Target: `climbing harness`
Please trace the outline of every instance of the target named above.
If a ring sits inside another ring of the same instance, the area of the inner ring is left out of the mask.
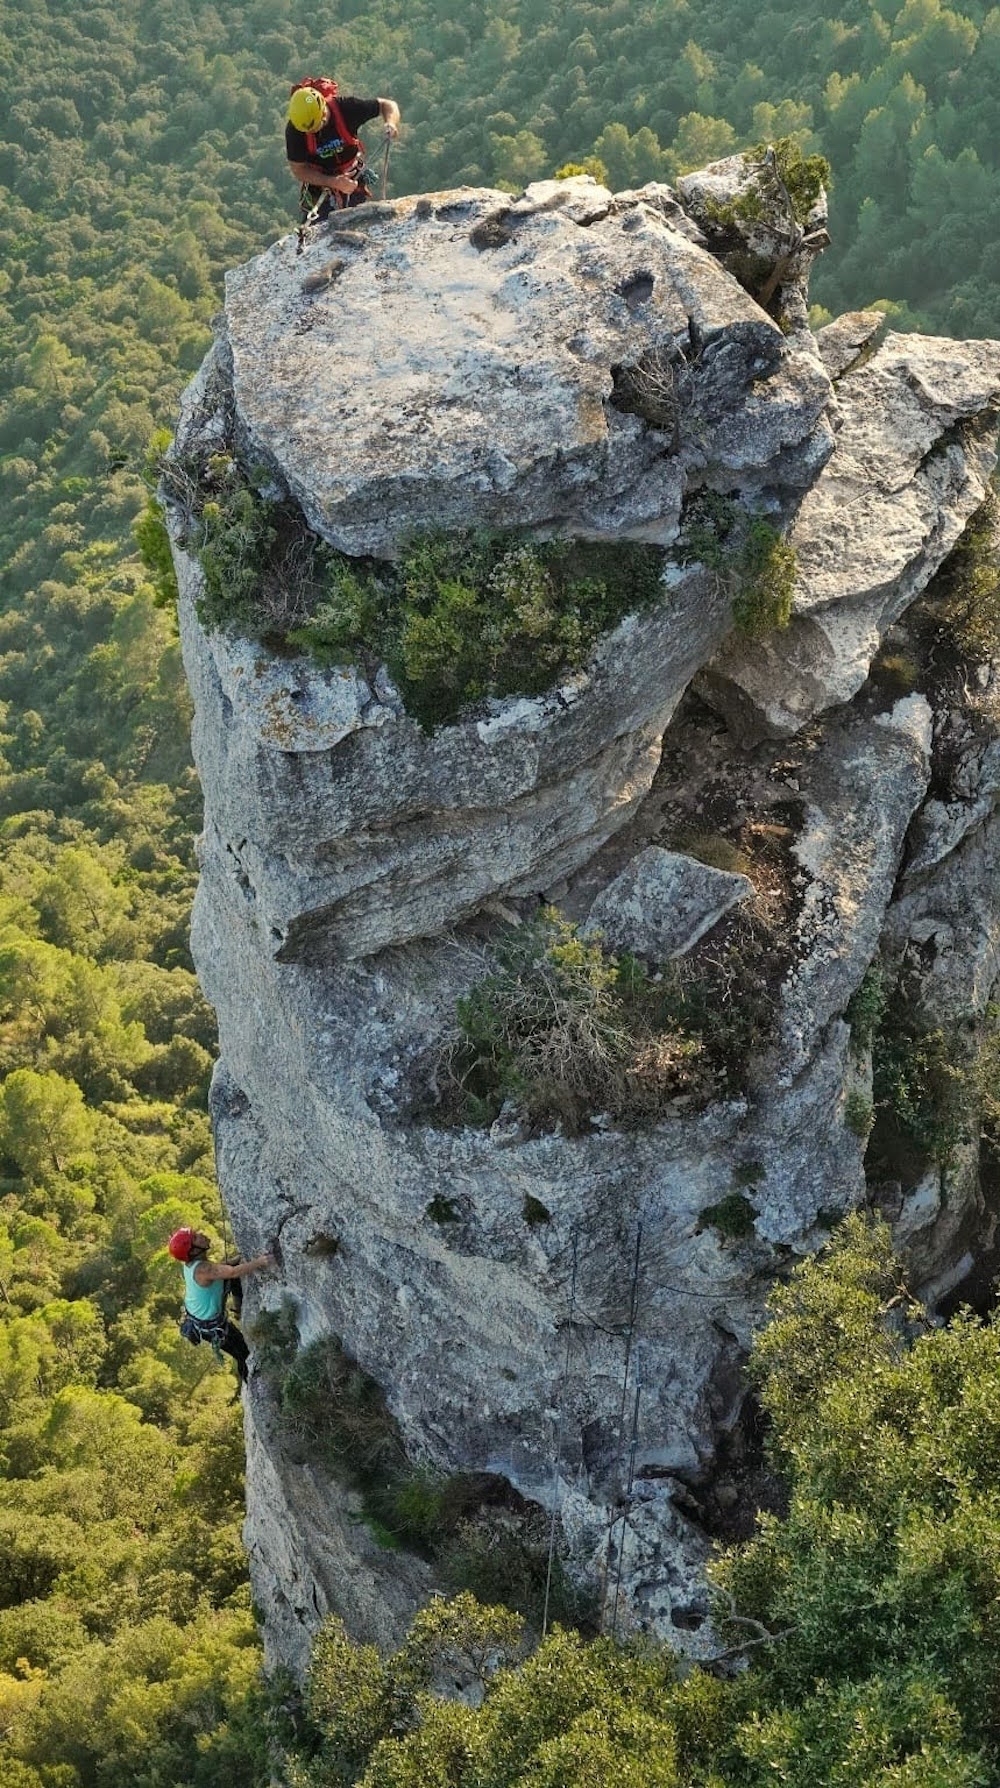
[[[221,1344],[225,1338],[228,1322],[224,1313],[209,1319],[200,1319],[191,1314],[185,1306],[179,1328],[181,1335],[193,1345],[198,1345],[204,1341],[211,1345],[219,1363],[223,1364]]]
[[[302,254],[309,231],[327,220],[333,213],[347,208],[349,198],[356,195],[341,194],[333,189],[325,189],[316,203],[303,216],[297,230],[297,240],[296,255]],[[356,179],[368,199],[372,196],[365,185],[366,167],[362,158],[354,167],[344,170],[350,178]],[[303,185],[300,191],[300,204],[304,211],[309,195],[309,185]]]
[[[309,195],[309,185],[304,183],[300,189],[300,205],[302,216],[297,231],[296,255],[302,255],[309,231],[327,220],[333,212],[347,208],[349,199],[356,196],[339,193],[332,189],[325,189],[319,199],[307,210]],[[359,153],[355,162],[339,171],[356,180],[368,199],[373,196],[366,186],[367,169],[363,149],[359,144]],[[380,200],[385,201],[387,197],[389,160],[394,138],[388,127],[383,135],[384,147],[380,177]]]

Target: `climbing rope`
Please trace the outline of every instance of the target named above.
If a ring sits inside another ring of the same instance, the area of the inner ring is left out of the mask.
[[[619,1418],[618,1458],[620,1474],[624,1455],[628,1388],[633,1344],[638,1306],[638,1286],[643,1230],[641,1220],[637,1226],[633,1264],[628,1322],[625,1334],[625,1348]],[[620,1518],[623,1524],[621,1545],[624,1545],[624,1514],[613,1519],[609,1527],[605,1567],[605,1602],[611,1575],[614,1550],[615,1529]],[[637,1433],[638,1401],[637,1395],[633,1418],[633,1426]],[[619,1548],[618,1581],[620,1585],[621,1563],[621,1548]],[[615,1589],[615,1615],[617,1618],[618,1587]],[[603,1610],[600,1630],[604,1631]]]
[[[559,1471],[562,1442],[563,1419],[573,1341],[578,1269],[578,1230],[575,1226],[572,1237],[572,1268],[570,1294],[566,1327],[566,1342],[562,1376],[558,1393],[554,1424],[551,1487],[550,1497],[551,1505],[549,1540],[542,1623],[542,1638],[546,1636],[554,1565],[555,1538],[560,1502],[560,1475]]]
[[[384,136],[384,151],[382,164],[380,198],[384,202],[387,197],[388,170],[390,154],[393,140],[392,134],[387,127]]]
[[[227,1259],[232,1251],[228,1220],[219,1182],[216,1182],[221,1219],[224,1248],[223,1258]]]
[[[612,1638],[616,1638],[619,1602],[627,1521],[633,1495],[637,1452],[639,1411],[642,1389],[641,1364],[637,1363],[629,1457],[629,1465],[625,1493],[622,1506],[621,1523],[611,1627]]]

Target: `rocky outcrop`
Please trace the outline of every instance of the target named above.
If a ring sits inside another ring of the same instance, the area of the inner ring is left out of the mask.
[[[889,627],[929,582],[984,499],[994,465],[1000,400],[1000,348],[994,343],[961,343],[890,334],[872,357],[838,379],[837,394],[840,421],[836,452],[827,470],[804,499],[789,534],[798,562],[792,621],[787,632],[749,647],[737,637],[728,641],[699,684],[707,699],[719,706],[732,730],[742,738],[791,735],[826,708],[855,696]]]
[[[291,236],[228,276],[219,351],[230,378],[247,459],[265,465],[297,498],[311,524],[344,552],[393,558],[407,538],[424,527],[521,526],[580,536],[671,541],[692,481],[787,499],[803,490],[831,449],[828,376],[814,353],[801,352],[721,269],[669,190],[655,185],[615,197],[588,178],[534,184],[522,197],[464,189],[352,212],[298,258]]]
[[[735,904],[753,895],[753,884],[747,876],[719,870],[679,853],[651,846],[640,852],[591,905],[585,929],[587,935],[599,935],[612,951],[629,951],[659,963],[687,953]]]
[[[179,452],[233,439],[341,550],[391,555],[414,528],[480,522],[676,543],[693,498],[708,489],[790,528],[799,562],[790,628],[754,641],[731,633],[727,568],[676,552],[656,607],[621,621],[580,672],[540,698],[490,701],[430,734],[409,718],[385,670],[330,669],[202,629],[199,566],[178,540],[182,643],[196,708],[194,745],[206,799],[192,949],[222,1037],[212,1101],[221,1183],[242,1248],[279,1244],[281,1275],[250,1282],[247,1308],[291,1302],[303,1346],[329,1335],[382,1390],[410,1461],[443,1478],[473,1471],[505,1482],[553,1529],[564,1568],[622,1620],[709,1649],[704,1581],[716,1446],[739,1422],[742,1362],[772,1277],[868,1196],[865,1156],[872,1092],[870,1046],[846,1015],[874,957],[917,980],[927,1005],[975,1032],[1000,968],[998,762],[987,710],[991,671],[971,690],[922,660],[902,697],[867,676],[882,636],[912,606],[982,495],[994,458],[1000,347],[890,336],[873,354],[870,316],[814,341],[796,307],[816,240],[772,244],[790,339],[712,254],[706,223],[745,178],[741,157],[684,186],[613,196],[585,181],[540,184],[522,197],[465,191],[358,210],[296,258],[289,240],[229,277],[223,335],[183,414]],[[490,969],[497,940],[530,917],[542,899],[643,962],[646,977],[714,975],[715,1020],[744,1039],[743,1077],[667,1103],[646,1127],[625,1128],[598,1111],[582,1135],[534,1130],[514,1104],[488,1129],[447,1122],[433,1100],[460,998]],[[333,1608],[357,1634],[389,1642],[439,1574],[437,1564],[384,1551],[335,1480],[288,1449],[264,1379],[248,1397],[248,1544],[271,1651],[302,1667],[310,1631]],[[951,1165],[878,1187],[923,1280],[939,1287],[961,1274],[984,1223],[970,1118]],[[762,1018],[755,1032],[735,970],[752,946]],[[343,453],[367,431],[379,451]],[[375,364],[358,378],[360,333]]]
[[[865,724],[832,725],[824,732],[822,751],[810,766],[801,829],[791,850],[804,880],[793,948],[794,965],[783,989],[782,1032],[787,1054],[785,1072],[793,1076],[809,1062],[831,1019],[844,1012],[867,967],[877,953],[885,910],[892,896],[908,828],[930,781],[932,712],[924,696],[914,694]]]
[[[254,909],[262,944],[285,960],[356,956],[441,931],[497,895],[527,893],[576,869],[627,818],[653,781],[664,728],[696,670],[727,632],[727,603],[717,584],[701,567],[676,572],[651,615],[629,617],[600,645],[587,670],[539,698],[494,703],[477,718],[428,734],[406,714],[391,683],[364,680],[355,669],[321,671],[303,659],[283,659],[220,634],[201,639],[195,613],[200,574],[194,560],[177,551],[184,637],[198,643],[186,658],[196,701],[194,748],[203,782],[214,791],[205,826],[234,883]],[[219,727],[216,717],[229,710],[235,724]]]
[[[778,318],[787,337],[801,338],[809,353],[815,351],[808,327],[808,284],[812,263],[828,244],[826,193],[816,182],[815,196],[796,206],[773,146],[759,154],[733,156],[679,178],[678,193],[687,214],[697,224],[714,254],[739,283]]]

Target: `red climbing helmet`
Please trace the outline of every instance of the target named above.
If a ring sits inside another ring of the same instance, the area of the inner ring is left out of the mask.
[[[167,1251],[176,1260],[182,1263],[187,1263],[190,1258],[195,1232],[191,1227],[182,1227],[172,1234],[167,1243]]]

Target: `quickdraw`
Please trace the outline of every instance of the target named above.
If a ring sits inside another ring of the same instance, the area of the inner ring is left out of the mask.
[[[302,255],[308,231],[326,221],[333,211],[345,209],[349,195],[340,193],[332,189],[325,189],[317,202],[306,212],[305,207],[309,192],[309,185],[303,185],[300,191],[300,204],[304,213],[297,230],[297,242],[296,255]],[[363,185],[366,170],[363,158],[359,156],[356,162],[349,168],[342,171]]]

